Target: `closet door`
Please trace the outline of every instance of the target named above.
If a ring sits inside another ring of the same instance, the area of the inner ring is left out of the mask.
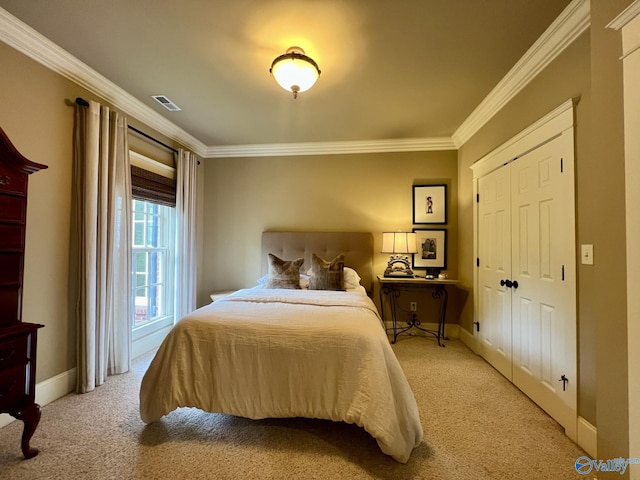
[[[491,364],[562,425],[569,437],[576,439],[577,397],[575,243],[575,220],[572,134],[563,134],[478,179],[478,293],[479,353]]]
[[[503,281],[511,276],[511,229],[510,170],[508,165],[490,173],[478,180],[479,201],[478,206],[478,250],[479,266],[478,285],[479,305],[479,329],[477,333],[480,340],[479,346],[480,354],[507,378],[512,380],[512,331],[511,308],[511,292]]]
[[[571,153],[564,148],[568,138],[561,135],[511,163],[512,261],[512,324],[513,382],[548,413],[564,426],[569,436],[575,438],[577,382],[576,369],[576,336],[574,234],[574,194]]]

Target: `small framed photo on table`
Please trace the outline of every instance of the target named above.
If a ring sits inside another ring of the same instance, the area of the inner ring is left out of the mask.
[[[418,248],[418,253],[413,254],[413,268],[446,269],[446,229],[412,229],[416,234],[416,241]]]
[[[446,185],[413,185],[413,224],[444,224],[447,222]]]

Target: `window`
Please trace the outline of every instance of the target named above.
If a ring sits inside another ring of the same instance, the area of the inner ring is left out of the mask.
[[[175,173],[174,169],[134,152],[130,152],[132,193],[132,293],[133,313],[131,321],[133,359],[158,347],[174,323],[175,261],[176,242],[175,237]]]
[[[173,316],[173,300],[174,284],[173,280],[174,236],[174,208],[146,201],[133,200],[133,266],[134,313],[133,326],[134,330],[145,325]]]

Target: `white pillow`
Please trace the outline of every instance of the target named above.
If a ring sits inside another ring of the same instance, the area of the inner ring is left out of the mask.
[[[361,278],[355,270],[349,267],[345,266],[343,271],[344,273],[344,286],[346,290],[354,289],[360,286],[360,282]]]

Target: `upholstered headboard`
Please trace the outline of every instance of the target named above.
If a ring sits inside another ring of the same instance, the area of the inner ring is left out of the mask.
[[[305,271],[311,266],[311,254],[313,253],[327,260],[332,260],[337,254],[345,253],[345,265],[355,269],[362,278],[361,283],[370,295],[372,291],[373,277],[373,235],[369,232],[282,232],[268,231],[262,233],[262,245],[261,270],[264,275],[268,269],[268,253],[271,253],[285,260],[291,260],[302,257],[305,261],[304,266]]]

